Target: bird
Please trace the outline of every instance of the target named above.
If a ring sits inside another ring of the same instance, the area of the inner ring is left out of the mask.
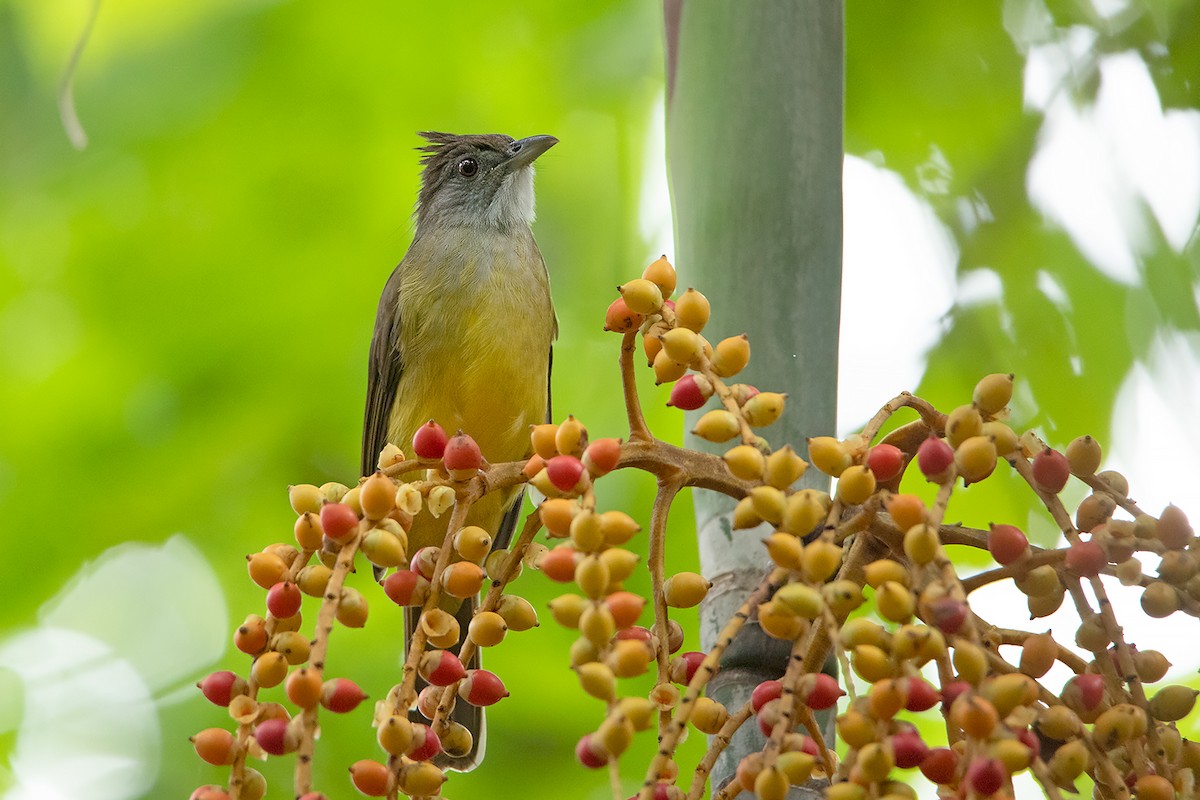
[[[419,427],[432,419],[451,433],[460,429],[475,438],[485,459],[496,463],[527,458],[531,453],[529,428],[550,420],[550,379],[557,326],[547,269],[530,227],[535,218],[534,161],[559,141],[551,135],[537,135],[519,139],[500,134],[462,135],[429,131],[418,134],[428,143],[416,149],[424,154],[413,241],[385,284],[378,306],[371,342],[361,455],[362,475],[374,473],[381,450],[390,442],[404,448]],[[495,549],[507,546],[520,514],[523,491],[518,487],[504,493],[492,492],[473,503],[466,522],[491,532]],[[460,701],[451,716],[472,734],[469,751],[441,753],[436,763],[445,768],[468,772],[480,763],[485,749],[483,711]],[[436,519],[425,510],[414,518],[408,541],[408,553],[443,543],[448,514]],[[478,600],[463,602],[456,614],[464,634]],[[405,639],[406,651],[416,624],[417,613],[407,613]]]

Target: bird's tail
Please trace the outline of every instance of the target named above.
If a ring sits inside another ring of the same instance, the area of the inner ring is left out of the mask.
[[[445,750],[432,759],[439,768],[463,772],[473,770],[482,762],[485,746],[485,721],[483,708],[474,706],[458,698],[450,715],[450,721],[463,725],[471,735],[470,748],[463,752],[453,752]],[[478,597],[470,597],[463,601],[455,615],[461,631],[465,632],[478,605]],[[405,608],[405,646],[406,652],[418,625],[421,608]],[[477,669],[481,667],[480,649],[476,648],[473,657],[464,665],[467,670]],[[409,711],[410,719],[415,722],[429,723],[415,708]],[[418,693],[428,684],[418,675],[416,679],[416,689]],[[461,643],[450,649],[457,655],[461,647]]]

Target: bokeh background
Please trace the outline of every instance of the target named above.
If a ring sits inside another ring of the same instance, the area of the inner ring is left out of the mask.
[[[235,623],[261,607],[261,593],[245,578],[243,555],[290,536],[289,483],[354,480],[370,331],[380,288],[407,245],[418,176],[416,130],[555,134],[562,142],[539,161],[537,237],[551,270],[561,330],[555,358],[555,410],[581,416],[597,436],[623,433],[614,339],[599,330],[614,286],[672,247],[663,147],[663,56],[660,6],[642,1],[429,4],[114,0],[102,3],[73,83],[87,148],[73,149],[59,116],[57,95],[71,52],[93,9],[92,0],[8,0],[0,3],[0,580],[0,790],[5,798],[172,798],[223,776],[194,757],[186,736],[227,719],[190,686],[212,668],[247,668],[228,642]],[[1137,498],[1156,511],[1171,500],[1200,515],[1194,457],[1199,442],[1200,258],[1195,229],[1200,206],[1200,8],[1191,0],[1012,0],[976,3],[853,1],[846,7],[846,253],[840,427],[849,432],[899,389],[914,389],[946,408],[963,401],[982,372],[1018,372],[1016,420],[1058,446],[1087,431],[1111,445],[1109,462],[1131,474]],[[566,671],[567,632],[548,624],[499,646],[490,661],[515,695],[492,711],[487,767],[447,785],[453,797],[609,797],[606,777],[576,767],[571,749],[600,712]],[[400,613],[376,592],[367,628],[335,631],[328,666],[382,695],[398,671]],[[318,749],[318,786],[347,797],[346,764],[377,751],[365,711],[326,722]],[[997,479],[967,493],[958,513],[979,523],[1004,515],[1049,544],[1054,532],[1012,484]],[[603,501],[645,519],[654,485],[645,475],[607,478]],[[674,516],[669,556],[677,569],[695,561],[686,504]],[[656,433],[678,441],[681,424],[647,380],[644,389]],[[264,766],[274,797],[288,797],[290,763]],[[514,586],[540,607],[555,590],[529,574]]]

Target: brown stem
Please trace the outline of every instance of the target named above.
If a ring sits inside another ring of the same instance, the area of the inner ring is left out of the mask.
[[[670,648],[669,643],[668,613],[664,590],[665,580],[665,538],[670,507],[681,486],[679,481],[660,478],[651,516],[649,538],[648,565],[651,576],[654,607],[654,628],[657,641],[656,655],[658,684],[670,682],[668,670]],[[661,738],[671,715],[671,711],[661,711],[659,723],[659,734]]]
[[[635,328],[624,333],[621,346],[620,359],[621,375],[626,412],[629,424],[631,441],[650,442],[653,438],[644,418],[637,389],[634,365],[634,355],[637,349],[636,341],[639,330]]]

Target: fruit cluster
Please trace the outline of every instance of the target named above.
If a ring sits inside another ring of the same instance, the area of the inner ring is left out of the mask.
[[[354,485],[293,486],[294,543],[276,543],[248,559],[249,576],[265,591],[265,615],[250,615],[234,634],[235,645],[254,659],[247,675],[217,672],[200,682],[206,698],[229,709],[236,730],[208,729],[192,738],[202,759],[231,768],[227,787],[201,787],[194,798],[259,798],[267,787],[245,758],[296,754],[294,796],[315,800],[310,769],[319,712],[352,712],[366,695],[348,678],[324,675],[325,654],[334,625],[361,626],[367,621],[367,598],[344,582],[359,556],[388,573],[381,585],[386,598],[421,614],[398,681],[375,705],[373,720],[384,757],[356,762],[349,770],[354,787],[367,796],[440,798],[446,776],[434,757],[469,752],[471,735],[449,717],[456,702],[486,707],[508,695],[499,675],[465,668],[474,652],[538,624],[531,604],[506,590],[525,565],[572,589],[549,603],[552,619],[577,634],[566,658],[582,691],[604,703],[604,714],[577,742],[576,757],[587,768],[608,767],[618,788],[620,763],[638,732],[655,730],[659,741],[638,800],[699,800],[714,764],[741,725],[757,724],[766,746],[742,758],[733,780],[713,793],[723,799],[748,790],[762,800],[782,800],[794,785],[818,786],[828,800],[915,798],[907,779],[918,771],[947,797],[1012,799],[1014,776],[1027,771],[1052,799],[1089,781],[1099,797],[1195,797],[1200,746],[1181,737],[1178,724],[1192,713],[1197,692],[1178,684],[1147,692],[1170,668],[1162,654],[1134,647],[1115,618],[1104,574],[1138,590],[1148,616],[1200,613],[1200,546],[1183,512],[1172,506],[1152,517],[1132,502],[1124,476],[1103,470],[1100,445],[1085,435],[1059,451],[1009,423],[1013,376],[995,373],[980,380],[970,401],[945,414],[907,392],[889,401],[858,435],[809,438],[806,461],[787,444],[774,449],[758,432],[784,414],[787,396],[731,381],[749,364],[750,344],[744,335],[707,342],[708,300],[692,288],[677,296],[675,269],[662,257],[621,288],[604,326],[622,335],[621,372],[629,430],[628,439],[594,439],[576,418],[532,427],[529,460],[489,465],[469,435],[448,435],[433,421],[416,432],[409,457],[391,444],[380,454],[379,471]],[[684,629],[670,609],[690,609],[705,599],[711,584],[696,572],[665,573],[666,524],[674,500],[686,486],[718,491],[736,500],[732,526],[750,547],[764,547],[773,567],[705,652],[682,652]],[[1003,463],[1022,478],[1063,534],[1063,547],[1038,548],[1017,525],[996,523],[983,530],[943,521],[955,492],[989,478]],[[792,647],[784,674],[757,687],[743,708],[727,708],[703,693],[731,642],[751,622]],[[640,349],[676,408],[701,411],[694,434],[729,447],[721,457],[675,447],[651,436],[635,386],[635,355]],[[653,473],[659,487],[647,529],[648,598],[625,588],[642,557],[630,547],[643,528],[623,510],[597,510],[596,480],[621,467]],[[968,601],[972,591],[1005,580],[1027,601],[1031,619],[1050,615],[1069,600],[1079,618],[1072,648],[1049,633],[1005,629],[988,623]],[[493,550],[492,533],[465,523],[473,502],[528,482],[545,497],[508,551]],[[418,514],[449,517],[443,544],[409,552],[408,533]],[[690,773],[682,772],[674,754],[688,724],[711,737],[707,753]],[[987,550],[996,566],[963,578],[947,553],[954,546]],[[444,597],[468,598],[487,591],[466,631],[438,602]],[[837,482],[831,492],[796,486],[809,464]],[[840,760],[818,717],[838,712],[835,732],[847,749]],[[1092,490],[1073,510],[1060,498],[1072,479]],[[622,681],[653,671],[650,693],[624,692]],[[311,636],[301,634],[305,596],[318,605]],[[939,715],[944,733],[932,738],[913,722]],[[885,424],[904,409],[918,418],[881,436]],[[282,685],[288,705],[261,699],[260,692]],[[842,681],[821,670],[831,652],[839,663]],[[1047,676],[1057,664],[1074,676],[1055,686]],[[913,482],[934,484],[931,503],[912,491]],[[1153,575],[1142,574],[1147,559],[1159,560]]]

